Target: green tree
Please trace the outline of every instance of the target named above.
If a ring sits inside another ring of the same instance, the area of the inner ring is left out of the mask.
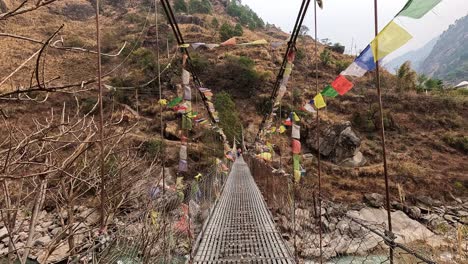
[[[234,102],[229,94],[225,92],[219,92],[215,97],[214,102],[215,108],[219,111],[220,125],[226,135],[228,139],[232,139],[235,137],[240,139],[241,133],[241,122]]]
[[[242,36],[243,34],[243,29],[241,24],[239,23],[237,23],[234,29],[234,32],[233,32],[235,36]]]
[[[184,13],[188,12],[187,4],[186,4],[185,0],[175,0],[174,5],[174,10],[177,12],[186,12]]]
[[[212,6],[209,0],[190,0],[189,3],[189,9],[190,13],[194,14],[196,13],[207,14],[211,14],[212,12]]]
[[[214,27],[212,28],[218,29],[219,25],[219,22],[215,16],[212,20],[211,25]]]
[[[417,78],[418,78],[417,74],[411,67],[411,63],[412,62],[408,61],[403,64],[400,67],[397,72],[397,91],[402,92],[413,91],[417,90]]]
[[[332,61],[331,60],[331,55],[329,50],[328,49],[324,49],[324,51],[320,54],[320,58],[323,65],[326,66],[330,66]]]
[[[243,34],[242,26],[240,26],[240,24],[237,24],[235,28],[233,27],[229,24],[225,22],[220,28],[220,37],[221,41],[225,41],[235,36],[242,36]]]

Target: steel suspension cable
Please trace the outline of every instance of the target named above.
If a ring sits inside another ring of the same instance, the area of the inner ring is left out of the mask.
[[[319,236],[320,258],[320,264],[323,263],[323,250],[322,245],[323,241],[322,226],[322,218],[321,214],[322,208],[322,197],[321,199],[322,191],[321,166],[320,145],[320,109],[317,108],[316,124],[316,137],[317,159],[317,163],[318,185],[318,218]],[[314,17],[315,39],[315,44],[314,48],[315,54],[315,89],[317,95],[319,93],[318,72],[318,34],[317,11],[317,0],[314,0]]]
[[[192,63],[192,60],[189,53],[187,48],[181,48],[183,52],[187,57],[187,62],[188,70],[190,71],[199,94],[208,113],[209,117],[213,123],[217,123],[215,118],[209,109],[208,101],[204,93],[197,88],[202,88],[202,84],[196,72]],[[185,44],[183,37],[175,17],[174,13],[168,0],[161,0],[162,5],[168,19],[170,25],[176,38],[177,42],[179,46]]]
[[[258,132],[256,136],[255,141],[259,140],[260,133],[261,133],[267,120],[270,116],[273,108],[274,101],[278,93],[280,86],[285,70],[286,66],[288,62],[287,58],[289,53],[295,49],[295,45],[306,14],[311,1],[312,0],[303,0],[293,30],[285,53],[283,59],[282,64],[277,76],[270,98],[271,105],[271,109],[265,113],[263,118],[260,124]]]

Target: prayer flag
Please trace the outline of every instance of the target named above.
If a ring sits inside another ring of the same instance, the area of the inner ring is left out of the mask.
[[[182,129],[187,130],[191,130],[192,128],[192,121],[188,116],[184,115],[182,117]]]
[[[182,100],[182,98],[180,97],[178,97],[169,102],[167,106],[170,108],[172,108],[179,104]]]
[[[355,60],[354,62],[360,67],[368,71],[371,71],[375,69],[377,67],[376,66],[373,54],[370,45],[368,45],[360,54]]]
[[[292,153],[295,154],[300,154],[301,152],[301,144],[299,140],[293,139],[291,145],[292,143]]]
[[[267,45],[268,43],[269,42],[265,40],[267,39],[260,39],[246,44],[251,45]]]
[[[293,124],[292,127],[292,138],[299,139],[300,139],[300,126],[295,124]]]
[[[199,91],[200,91],[204,93],[204,92],[208,92],[212,90],[209,90],[211,89],[205,88],[200,87],[199,89],[198,87]]]
[[[345,76],[349,76],[362,77],[367,71],[367,70],[361,67],[355,62],[354,62],[348,66],[345,70],[341,72],[341,75]]]
[[[187,160],[187,146],[183,145],[182,144],[180,150],[179,154],[179,158],[182,160]]]
[[[166,106],[168,103],[166,99],[161,99],[158,101],[159,105],[164,106]]]
[[[272,42],[271,45],[272,49],[276,49],[284,44],[284,42]]]
[[[285,77],[289,77],[292,71],[294,65],[290,62],[289,61],[286,65],[283,76],[283,78]]]
[[[220,46],[219,44],[205,44],[206,47],[210,50],[211,50]]]
[[[191,44],[193,49],[197,49],[198,47],[203,46],[206,44],[204,43],[193,43]]]
[[[291,126],[292,124],[291,118],[288,117],[283,123],[285,126]]]
[[[398,16],[404,16],[417,19],[421,18],[441,2],[443,0],[409,0],[404,7],[397,15]]]
[[[306,112],[314,113],[316,112],[312,105],[308,103],[306,103],[304,107],[304,110],[308,111]]]
[[[317,3],[320,8],[323,9],[323,0],[317,0]]]
[[[279,129],[279,133],[281,133],[281,134],[285,132],[286,131],[286,127],[283,125],[281,125]]]
[[[183,48],[189,48],[190,46],[190,44],[182,44],[178,47]]]
[[[192,96],[191,87],[187,85],[184,88],[184,100],[192,101],[190,100],[192,100]]]
[[[290,50],[287,56],[287,61],[292,63],[295,59],[296,53],[294,50]]]
[[[346,93],[351,89],[352,89],[353,85],[350,81],[347,80],[344,76],[340,75],[332,82],[331,86],[341,95],[343,95]]]
[[[186,160],[180,160],[179,163],[179,171],[183,172],[187,172],[188,170],[188,164]]]
[[[300,120],[299,116],[294,112],[292,112],[292,115],[294,122],[299,122]]]
[[[374,58],[374,61],[378,61],[399,48],[408,42],[413,37],[407,31],[397,24],[395,22],[391,21],[377,36],[371,43],[371,46]]]
[[[201,177],[202,179],[202,175],[203,174],[199,173],[194,177],[196,181],[200,181]]]
[[[183,85],[188,85],[190,80],[190,74],[187,70],[183,69],[182,70],[182,81]]]
[[[299,170],[294,170],[294,179],[296,183],[299,183],[301,179],[301,171]]]
[[[233,46],[237,44],[236,38],[234,37],[231,38],[220,44],[222,46]]]
[[[335,97],[339,94],[338,93],[331,85],[328,85],[328,86],[324,88],[324,90],[320,93],[324,96],[329,97]]]
[[[325,108],[326,104],[323,98],[322,94],[318,93],[320,94],[317,94],[314,98],[314,103],[317,109]]]
[[[300,167],[300,155],[296,154],[294,154],[293,157],[293,168],[294,170],[298,170],[302,169]]]

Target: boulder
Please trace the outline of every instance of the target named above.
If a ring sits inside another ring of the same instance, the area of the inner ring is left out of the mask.
[[[436,235],[420,223],[408,217],[404,212],[401,211],[391,212],[392,219],[393,231],[397,237],[396,242],[402,243],[406,244],[418,240],[422,240],[424,241],[429,238]],[[386,210],[382,209],[369,208],[365,208],[358,211],[350,211],[346,214],[353,218],[379,225],[387,225],[387,214]]]
[[[364,165],[367,161],[360,151],[361,140],[351,127],[350,121],[338,124],[334,124],[327,127],[321,132],[320,154],[326,158],[338,164],[345,166],[355,167]],[[316,144],[316,135],[315,137],[316,129],[304,126],[305,131],[301,132],[306,136],[306,143],[308,148],[317,151]]]
[[[364,197],[366,203],[373,207],[378,208],[382,207],[384,204],[385,200],[384,196],[376,193],[371,193],[369,194],[365,194]]]
[[[46,236],[38,238],[39,239],[36,239],[33,245],[35,246],[44,247],[48,245],[51,241],[51,238],[50,237],[46,235]]]
[[[69,255],[69,248],[68,243],[64,243],[57,247],[51,254],[47,255],[47,250],[44,250],[39,256],[37,260],[40,264],[50,263],[54,263],[62,261],[66,259]]]
[[[176,15],[176,20],[177,20],[179,24],[193,24],[201,26],[204,24],[202,19],[196,16],[188,15]]]

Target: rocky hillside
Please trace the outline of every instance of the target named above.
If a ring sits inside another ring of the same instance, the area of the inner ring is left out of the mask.
[[[27,160],[8,171],[15,205],[20,212],[17,242],[26,244],[39,181],[27,181],[22,185],[13,183],[25,175],[42,176],[45,169],[30,165],[31,161],[65,167],[60,171],[86,178],[77,188],[81,193],[73,195],[74,182],[63,182],[63,174],[47,169],[50,186],[43,202],[43,211],[37,216],[46,223],[37,225],[41,239],[33,253],[37,259],[49,245],[67,245],[58,259],[64,259],[75,242],[78,250],[89,247],[97,231],[98,186],[97,161],[88,157],[97,157],[98,149],[95,75],[97,71],[93,0],[58,1],[30,12],[0,21],[0,31],[22,36],[36,41],[0,36],[0,82],[42,47],[40,42],[46,40],[64,24],[42,57],[39,78],[35,78],[36,59],[28,61],[0,86],[0,107],[4,125],[0,126],[0,164],[6,164],[9,143],[32,142],[30,147],[17,147],[14,158]],[[211,167],[215,157],[224,157],[222,147],[210,126],[197,126],[188,135],[190,173],[177,173],[181,137],[178,116],[172,109],[158,106],[157,63],[157,50],[160,55],[162,97],[171,100],[180,95],[182,57],[162,11],[154,14],[153,1],[141,0],[107,0],[101,5],[103,62],[104,108],[109,154],[106,161],[110,182],[109,192],[123,193],[121,200],[114,197],[110,206],[112,228],[127,227],[138,232],[138,212],[147,210],[148,186],[161,186],[161,154],[163,149],[168,192],[179,204],[177,178],[181,178],[188,189],[196,174]],[[327,100],[328,107],[321,112],[322,124],[318,128],[314,117],[300,108],[315,95],[315,62],[319,63],[319,90],[330,83],[353,59],[319,43],[319,57],[313,53],[314,41],[309,35],[298,38],[295,65],[282,106],[281,120],[294,111],[303,119],[302,134],[304,166],[307,171],[303,186],[316,187],[316,153],[320,152],[323,158],[323,180],[324,194],[328,200],[361,210],[363,202],[384,192],[377,101],[373,73],[354,81],[356,87],[344,96]],[[457,223],[466,223],[466,205],[468,198],[467,158],[468,152],[468,96],[458,91],[423,94],[396,92],[396,77],[383,70],[382,80],[391,185],[391,197],[396,210],[408,210],[424,201],[436,199],[435,208],[450,208],[450,221],[441,219],[442,212],[430,229],[441,233],[455,230]],[[289,35],[258,17],[253,10],[227,0],[174,0],[174,8],[186,43],[219,43],[233,36],[241,43],[264,39],[269,43],[283,43],[276,48],[271,45],[189,49],[195,69],[205,87],[214,90],[214,104],[220,113],[221,125],[229,139],[239,135],[242,127],[250,144],[254,139],[283,58]],[[429,70],[437,77],[450,75],[445,69],[460,69],[464,50],[453,45],[437,44],[429,58],[437,63]],[[271,166],[289,171],[291,163],[289,136],[275,135],[271,139],[276,153]],[[50,94],[39,91],[10,95],[6,94],[36,85],[37,79],[51,89]],[[454,43],[461,43],[455,33],[466,29],[466,17],[444,34]],[[61,231],[72,227],[91,231],[67,241]],[[0,253],[8,252],[7,229],[4,223],[0,228],[1,233]],[[64,133],[63,126],[75,123],[86,128],[83,133],[72,130],[72,135]],[[0,0],[0,10],[10,10],[19,4],[16,0]],[[195,95],[193,107],[202,117],[207,117],[206,110]],[[311,189],[303,188],[299,192],[303,205],[312,199]],[[68,157],[84,148],[87,155],[76,157],[76,164],[68,166]],[[187,254],[186,240],[172,241],[180,247],[180,255]],[[28,156],[43,152],[58,153],[53,160],[48,156]],[[317,150],[315,140],[317,130],[323,144]],[[162,138],[159,117],[161,112],[164,121]],[[5,208],[7,202],[0,196],[0,208]],[[382,197],[378,197],[374,207],[381,207]],[[37,136],[37,141],[28,141],[29,135]],[[79,138],[85,145],[69,142]],[[447,222],[451,228],[437,230]],[[200,213],[199,225],[207,215]],[[425,217],[417,214],[413,218],[419,221]],[[454,73],[455,80],[464,74]],[[86,222],[82,226],[72,221]],[[174,212],[172,220],[180,215]],[[56,90],[67,86],[71,89]]]
[[[460,19],[454,24],[450,26],[441,36],[426,60],[422,63],[421,72],[430,76],[444,80],[452,84],[456,84],[467,79],[468,77],[468,16]]]

